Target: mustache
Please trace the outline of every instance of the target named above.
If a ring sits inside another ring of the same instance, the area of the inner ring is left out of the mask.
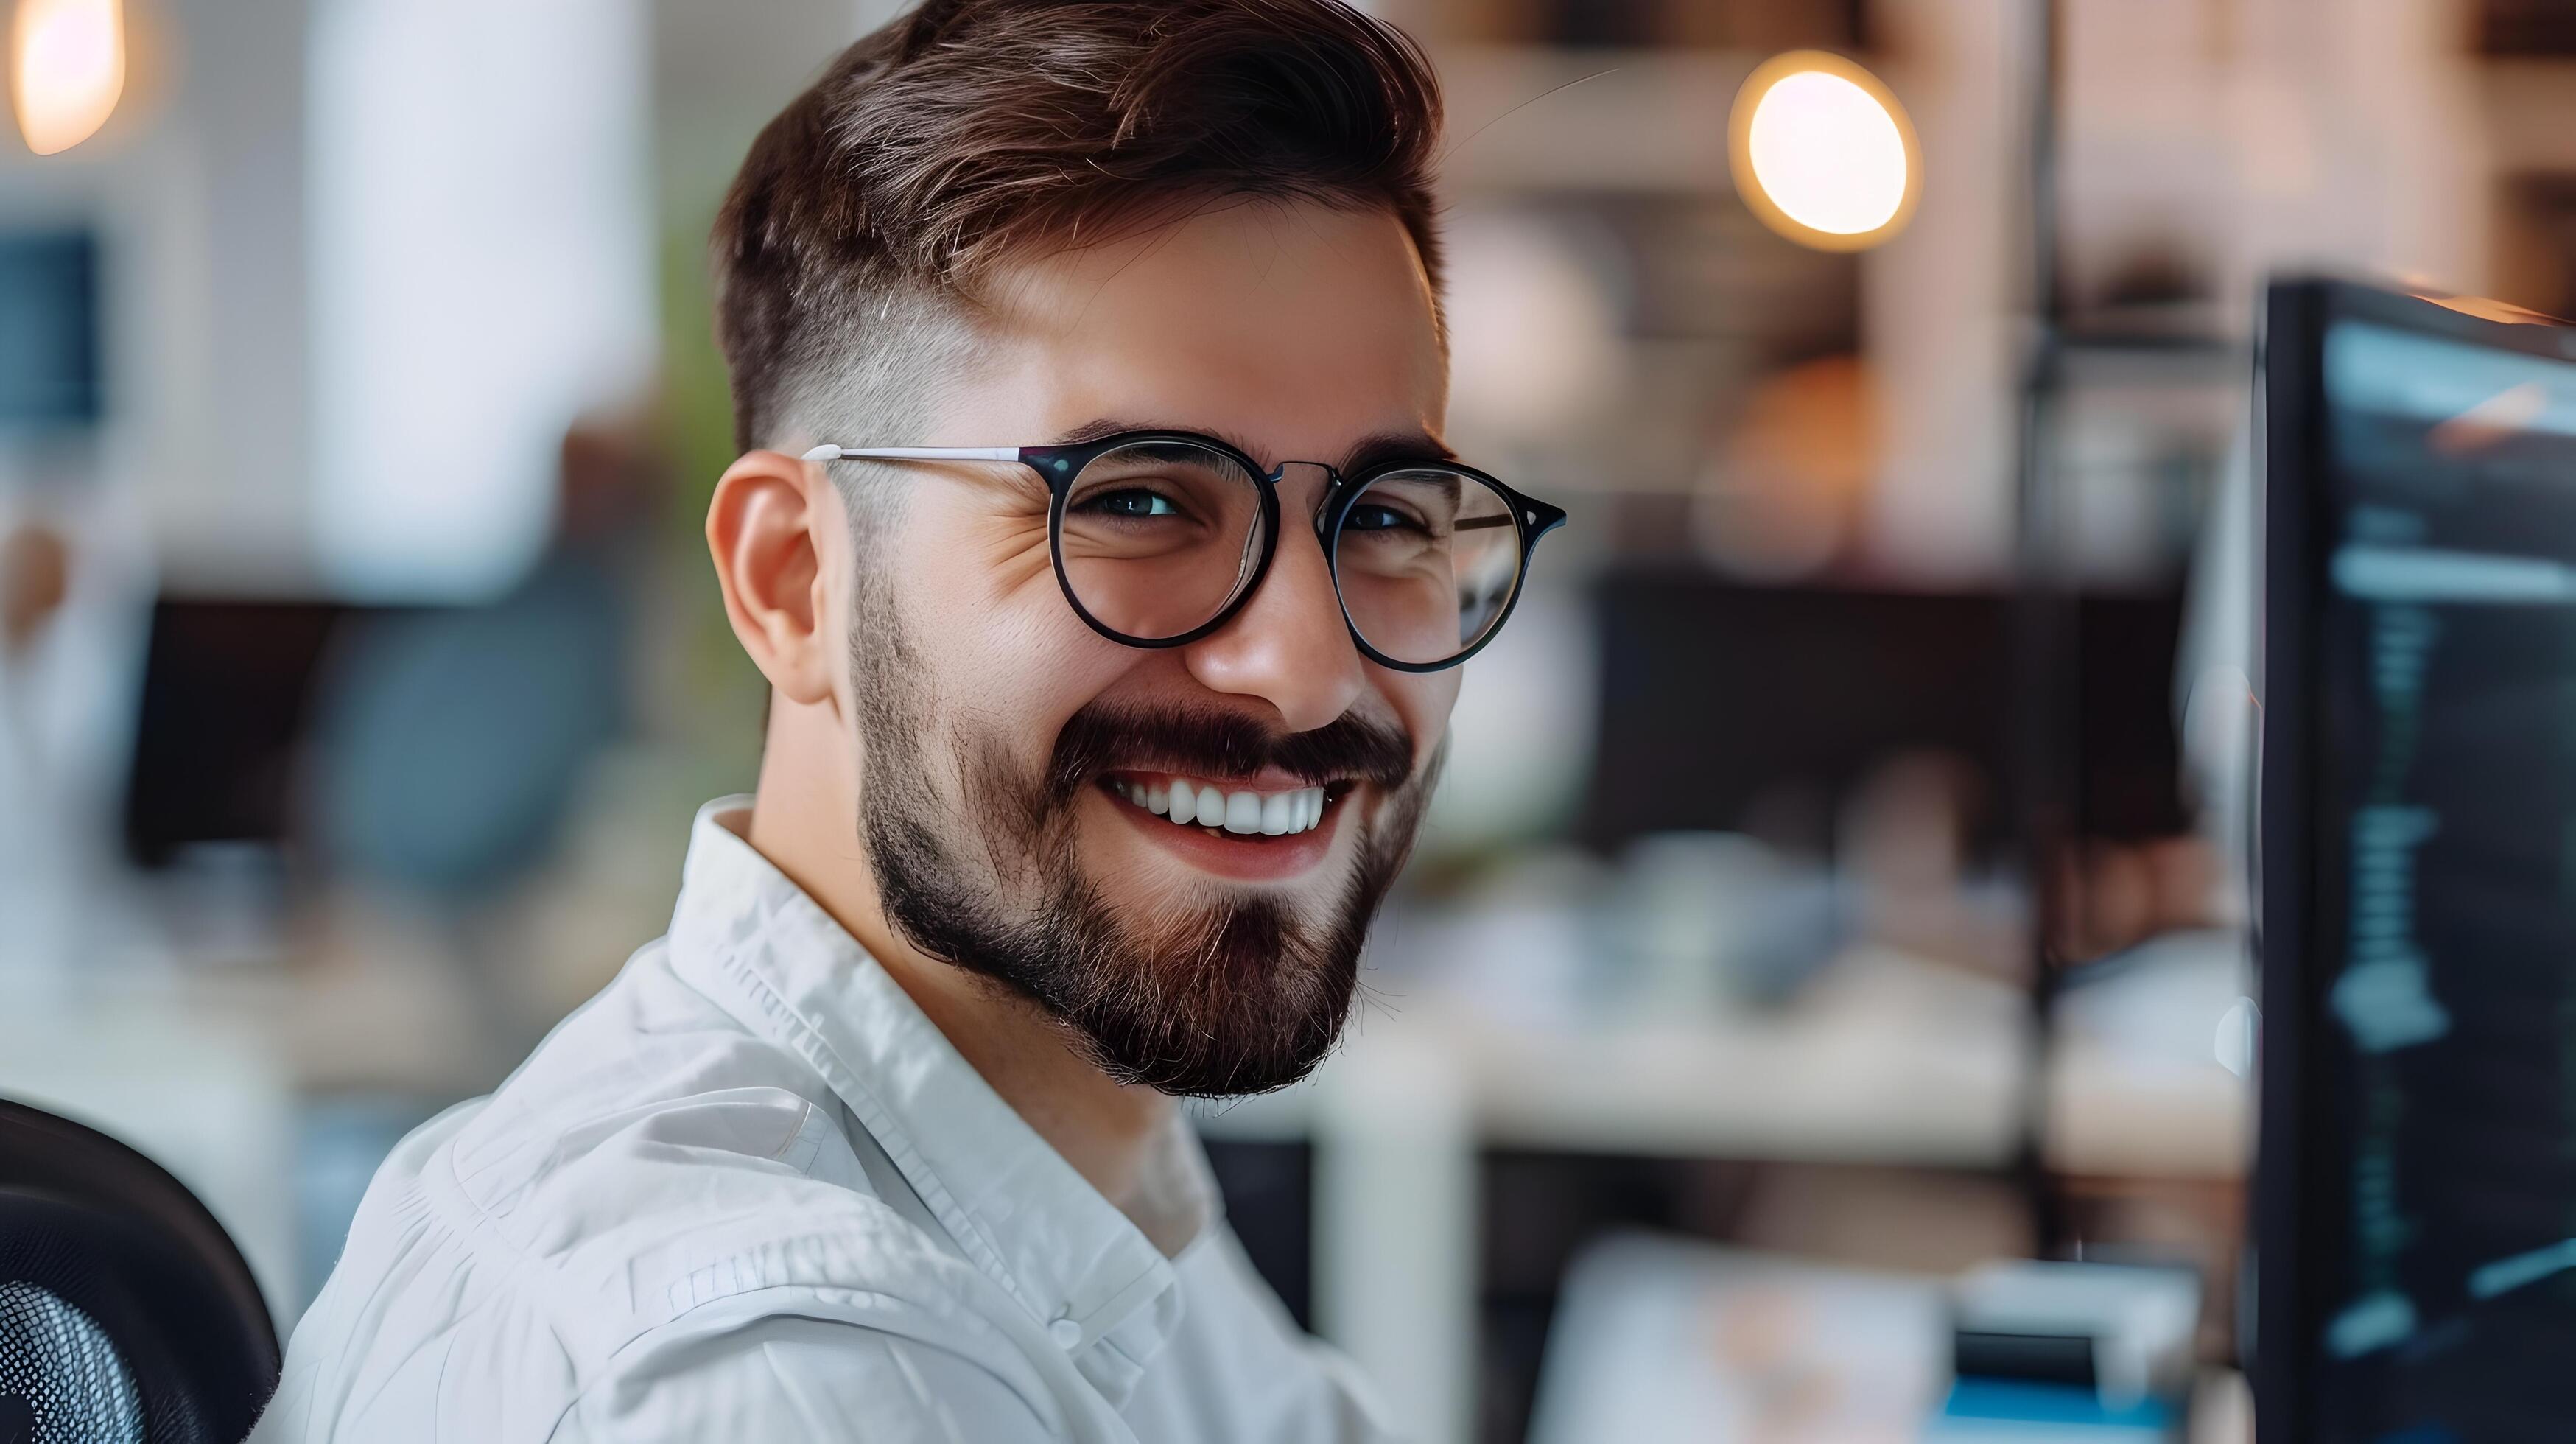
[[[1075,713],[1059,732],[1049,773],[1049,794],[1067,803],[1092,779],[1115,768],[1155,769],[1217,777],[1243,775],[1274,767],[1312,785],[1353,778],[1393,790],[1411,780],[1414,770],[1414,745],[1408,732],[1390,723],[1346,713],[1320,728],[1284,733],[1243,715],[1221,711],[1145,711],[1094,703]]]

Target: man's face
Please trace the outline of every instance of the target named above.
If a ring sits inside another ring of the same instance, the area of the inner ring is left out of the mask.
[[[1025,467],[975,465],[861,483],[906,488],[890,530],[854,567],[849,706],[861,754],[860,825],[888,917],[919,948],[993,977],[1049,1009],[1113,1076],[1195,1096],[1260,1091],[1296,1080],[1328,1052],[1349,1009],[1363,929],[1409,850],[1435,770],[1458,673],[1402,674],[1367,663],[1351,643],[1313,522],[1325,481],[1316,467],[1291,467],[1281,482],[1278,551],[1259,592],[1217,633],[1182,648],[1139,650],[1094,634],[1065,602],[1049,558],[1047,491]],[[1401,227],[1390,215],[1247,203],[1222,208],[1136,238],[1015,267],[990,287],[996,337],[969,374],[949,387],[924,445],[1030,445],[1108,423],[1209,433],[1235,442],[1267,468],[1287,459],[1341,464],[1364,443],[1416,437],[1428,453],[1444,421],[1446,372],[1425,275]],[[1322,818],[1308,830],[1273,836],[1170,821],[1168,797],[1182,786],[1233,805],[1322,788]]]

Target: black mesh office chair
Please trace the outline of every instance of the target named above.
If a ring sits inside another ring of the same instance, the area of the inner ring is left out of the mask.
[[[0,1444],[238,1444],[277,1382],[279,1351],[273,1325],[244,1259],[210,1213],[174,1178],[140,1154],[99,1132],[29,1107],[0,1099]]]

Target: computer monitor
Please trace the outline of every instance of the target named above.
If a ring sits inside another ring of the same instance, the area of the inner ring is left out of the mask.
[[[0,432],[85,427],[99,420],[101,409],[99,266],[95,237],[81,229],[0,234]]]
[[[146,868],[162,867],[191,845],[207,843],[283,844],[293,835],[296,760],[310,745],[317,680],[333,657],[379,614],[345,604],[318,601],[162,598],[153,610],[124,816],[124,838],[130,859]]]
[[[2576,1429],[2576,328],[2500,322],[2487,304],[2440,303],[2331,282],[2277,284],[2267,297],[2262,424],[2267,502],[2260,941],[2262,988],[2261,1144],[2255,1204],[2257,1433],[2266,1444],[2468,1444],[2564,1437]]]
[[[1683,566],[1630,566],[1603,576],[1593,594],[1601,662],[1597,744],[1577,834],[1604,853],[1656,831],[1747,828],[1763,803],[1795,789],[1829,813],[1873,770],[1899,754],[1931,750],[1967,763],[1985,790],[1976,845],[2005,842],[2013,812],[2007,793],[2026,781],[2015,754],[2016,599],[1999,592],[1904,592],[1823,586],[1754,586]],[[2170,696],[2183,607],[2178,590],[2146,595],[2086,595],[2072,602],[2071,697],[2077,746],[2065,811],[2081,837],[2136,841],[2187,832]]]

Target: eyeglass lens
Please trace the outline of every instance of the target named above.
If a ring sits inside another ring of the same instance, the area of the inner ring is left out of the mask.
[[[1189,633],[1224,613],[1251,583],[1267,542],[1260,480],[1228,454],[1188,442],[1157,440],[1121,446],[1095,459],[1078,474],[1066,498],[1058,537],[1066,578],[1077,604],[1103,627],[1136,640],[1157,641]],[[1420,665],[1443,662],[1480,643],[1498,622],[1517,585],[1522,555],[1509,500],[1479,479],[1441,467],[1402,470],[1377,478],[1353,501],[1333,542],[1335,575],[1351,625],[1374,649],[1394,661]]]
[[[1078,474],[1065,501],[1058,542],[1068,585],[1083,610],[1110,631],[1152,642],[1186,634],[1216,617],[1249,585],[1266,543],[1260,482],[1227,454],[1187,443],[1154,441],[1119,447],[1095,459]]]
[[[1398,471],[1372,481],[1348,508],[1335,539],[1335,571],[1345,610],[1355,630],[1382,656],[1418,666],[1444,661],[1480,644],[1498,623],[1517,585],[1523,557],[1509,499],[1478,478],[1444,468]]]

